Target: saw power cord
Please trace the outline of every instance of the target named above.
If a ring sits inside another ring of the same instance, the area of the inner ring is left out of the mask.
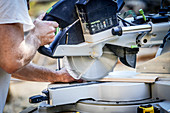
[[[122,21],[132,26],[135,26],[135,24],[127,21],[118,15],[116,16]]]

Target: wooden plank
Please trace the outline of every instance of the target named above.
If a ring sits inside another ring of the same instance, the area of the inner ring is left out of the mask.
[[[156,81],[157,77],[149,77],[149,78],[145,76],[140,76],[142,77],[127,78],[116,78],[118,77],[114,78],[104,78],[98,81],[107,81],[110,82],[108,81],[112,82],[110,81],[115,82],[136,82],[149,83],[154,83]]]
[[[156,74],[152,73],[141,73],[137,76],[155,76],[155,75],[160,78],[170,78],[170,74],[166,74],[154,73]]]
[[[137,72],[146,73],[154,73],[169,74],[170,76],[170,52],[169,52],[162,54],[163,55],[157,57],[142,64],[138,66],[137,67]]]
[[[126,71],[122,72],[113,72],[106,77],[98,81],[106,81],[121,82],[133,82],[148,83],[154,83],[157,79],[158,78],[155,74],[155,76],[146,76],[142,75],[142,76],[138,73],[130,71]]]

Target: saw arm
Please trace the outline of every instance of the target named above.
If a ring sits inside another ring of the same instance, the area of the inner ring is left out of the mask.
[[[170,26],[168,19],[168,14],[163,16],[161,15],[149,16],[146,18],[147,22],[141,22],[141,17],[136,17],[136,21],[134,18],[128,18],[123,21],[118,21],[117,12],[120,11],[119,7],[123,7],[119,3],[123,4],[121,0],[117,3],[111,0],[106,1],[102,0],[85,1],[81,0],[77,2],[76,0],[61,0],[52,7],[52,10],[48,12],[44,18],[44,20],[50,20],[57,21],[60,25],[61,30],[56,36],[55,40],[50,44],[49,48],[43,47],[39,47],[39,52],[50,57],[55,58],[59,58],[64,57],[64,63],[68,71],[75,79],[96,80],[106,76],[108,72],[112,71],[116,64],[118,57],[122,63],[128,66],[135,68],[136,60],[136,55],[140,47],[149,47],[155,45],[162,44],[165,36],[166,36],[169,30]],[[113,10],[112,15],[108,12],[101,12],[102,10],[97,9],[101,9]],[[57,13],[60,7],[67,7],[66,9],[62,8],[62,13]],[[127,26],[124,26],[123,22],[134,23]],[[66,13],[70,13],[64,16],[62,15]],[[104,15],[102,16],[98,13],[103,13]],[[94,7],[96,3],[98,8]]]

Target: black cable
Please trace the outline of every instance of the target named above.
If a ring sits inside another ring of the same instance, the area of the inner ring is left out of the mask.
[[[119,16],[118,14],[117,17],[124,22],[127,23],[132,26],[134,26],[136,25],[132,23],[127,21]]]

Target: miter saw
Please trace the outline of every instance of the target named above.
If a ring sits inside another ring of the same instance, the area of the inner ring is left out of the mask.
[[[166,59],[166,65],[160,63],[160,67],[163,68],[156,71],[146,66],[139,67],[140,72],[152,73],[156,72],[170,75],[170,58],[168,57],[170,54],[170,40],[169,30],[170,26],[169,19],[169,7],[165,8],[161,7],[159,14],[152,14],[145,16],[142,10],[140,10],[141,16],[134,16],[125,19],[118,14],[124,5],[123,0],[113,1],[115,0],[60,0],[48,10],[43,20],[55,21],[59,23],[59,29],[54,41],[47,47],[45,46],[38,48],[40,53],[53,58],[64,58],[64,64],[69,74],[76,79],[83,79],[87,81],[93,81],[93,82],[81,83],[66,85],[49,85],[48,90],[43,92],[47,96],[34,96],[29,99],[31,103],[41,102],[46,99],[47,103],[46,105],[41,104],[39,108],[39,112],[59,112],[72,109],[85,113],[137,113],[135,112],[144,113],[151,113],[168,112],[168,110],[159,110],[161,109],[166,109],[161,107],[162,103],[170,109],[170,100],[169,96],[170,92],[170,81],[157,82],[155,85],[151,84],[141,83],[103,82],[94,82],[104,77],[113,70],[119,57],[121,62],[127,66],[135,68],[136,64],[136,55],[138,52],[140,47],[150,47],[154,45],[161,45],[160,50],[157,54],[159,61]],[[165,92],[164,96],[159,92]],[[156,88],[163,87],[160,89]],[[165,91],[169,90],[169,92]]]

